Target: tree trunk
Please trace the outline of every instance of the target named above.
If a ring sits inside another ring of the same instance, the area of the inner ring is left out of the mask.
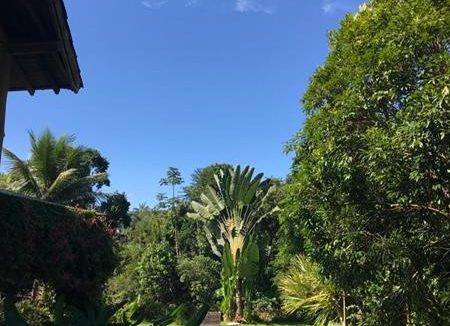
[[[411,316],[409,307],[409,303],[407,302],[405,306],[405,314],[406,324],[407,326],[412,325],[411,320]]]
[[[175,186],[176,185],[172,184],[172,210],[174,222],[174,236],[175,246],[176,256],[179,257],[180,255],[179,245],[178,240],[176,217],[175,200]]]
[[[34,279],[32,287],[31,296],[32,300],[35,301],[36,301],[38,296],[39,290],[39,281],[36,279]]]
[[[239,322],[243,320],[243,314],[244,306],[242,288],[242,282],[240,278],[238,276],[236,283],[236,292],[235,297],[236,311],[234,320],[235,322]]]
[[[343,291],[342,298],[342,326],[347,326],[346,313],[346,295],[345,291]]]

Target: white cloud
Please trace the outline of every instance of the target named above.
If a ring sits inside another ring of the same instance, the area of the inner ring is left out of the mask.
[[[162,7],[167,4],[169,0],[144,0],[140,1],[140,4],[149,9],[157,9]]]
[[[322,9],[325,14],[332,14],[336,12],[337,11],[349,11],[355,8],[353,8],[353,7],[340,1],[336,0],[325,0],[322,5]]]
[[[235,5],[235,10],[242,13],[249,12],[255,12],[269,14],[273,14],[273,11],[269,8],[259,3],[254,0],[236,0]]]

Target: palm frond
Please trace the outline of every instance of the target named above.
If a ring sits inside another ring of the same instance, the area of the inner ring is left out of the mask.
[[[336,289],[332,283],[321,276],[319,267],[304,255],[297,255],[294,259],[287,271],[282,273],[276,277],[276,283],[280,292],[280,297],[283,303],[282,308],[288,314],[292,314],[301,311],[303,311],[315,320],[315,324],[321,325],[325,324],[329,321],[337,318],[338,314],[338,309],[335,299],[337,295]]]
[[[9,173],[10,173],[10,178],[12,182],[11,186],[11,190],[19,192],[35,197],[40,198],[42,195],[41,189],[33,175],[33,174],[28,165],[25,161],[23,161],[12,152],[4,147],[3,152],[4,156],[8,159],[11,166]]]

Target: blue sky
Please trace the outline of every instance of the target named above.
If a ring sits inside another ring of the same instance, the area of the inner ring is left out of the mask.
[[[304,118],[299,101],[313,72],[324,60],[328,51],[327,32],[337,27],[345,12],[357,10],[361,1],[347,0],[100,0],[93,1],[65,0],[66,7],[85,86],[77,95],[65,90],[56,96],[50,91],[41,91],[32,96],[25,92],[9,93],[8,102],[5,146],[23,158],[27,158],[29,146],[27,130],[39,132],[48,127],[57,135],[67,133],[76,135],[78,143],[98,149],[110,162],[111,188],[104,190],[126,192],[133,207],[144,202],[153,205],[156,193],[166,191],[157,184],[169,165],[178,167],[188,183],[193,169],[217,162],[251,165],[268,176],[286,177],[292,159],[282,153],[283,144],[291,138],[302,125]]]

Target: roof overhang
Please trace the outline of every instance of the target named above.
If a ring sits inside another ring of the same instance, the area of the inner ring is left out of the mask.
[[[77,92],[83,85],[70,31],[67,20],[67,14],[62,0],[1,0],[0,5],[0,51],[9,53],[11,60],[9,87],[8,91],[21,91],[25,90],[33,94],[37,90],[51,89],[58,93],[62,89],[68,89]]]

